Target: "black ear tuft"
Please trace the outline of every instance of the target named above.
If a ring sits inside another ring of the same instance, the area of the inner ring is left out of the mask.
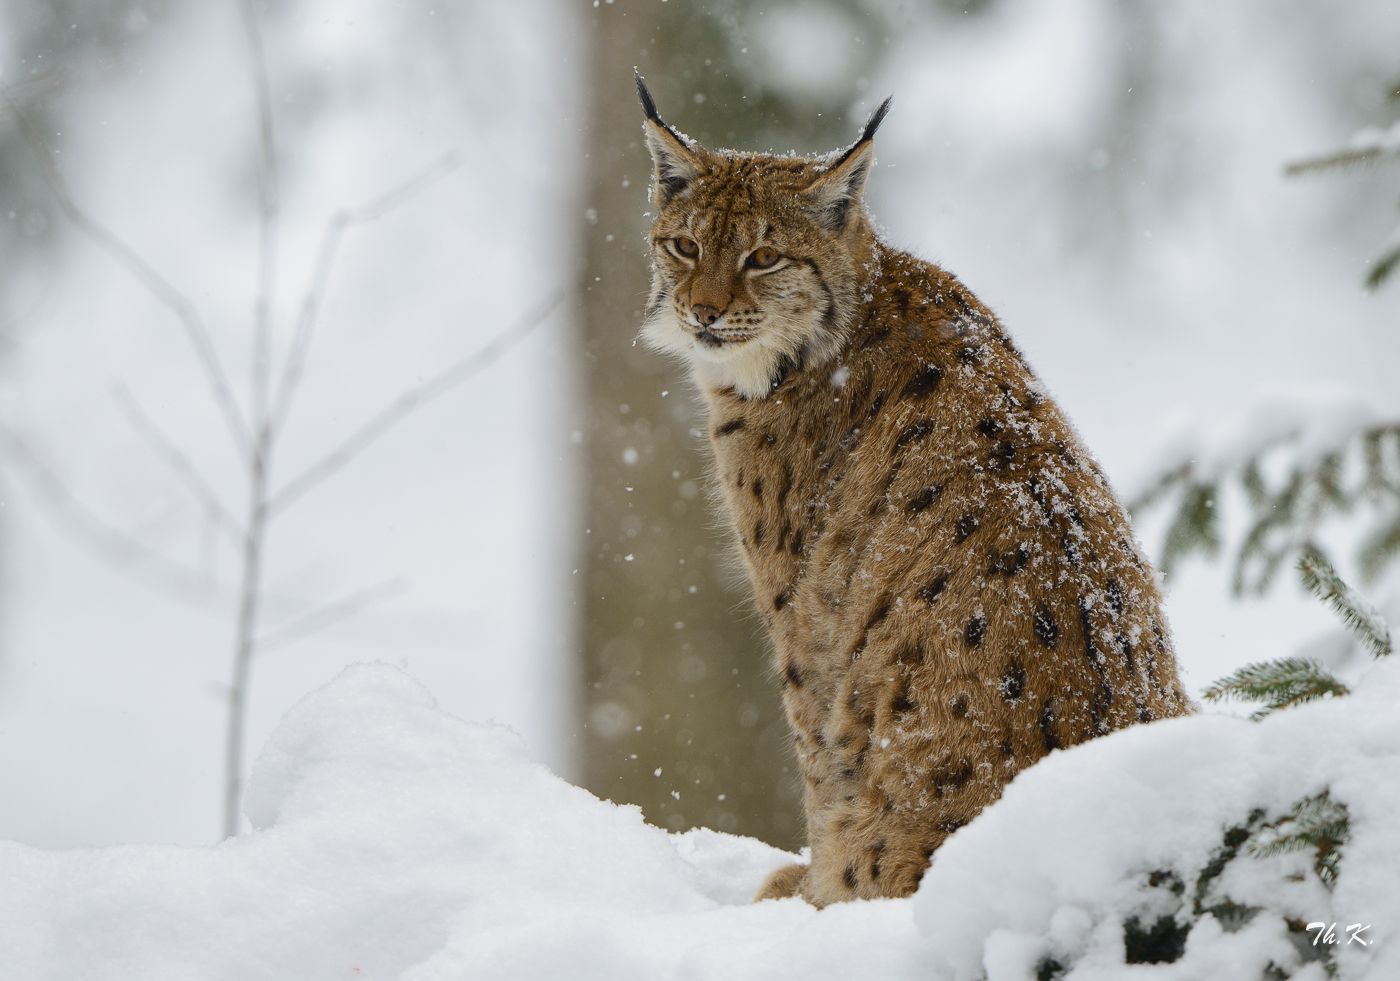
[[[634,75],[637,91],[643,106],[646,118],[664,127],[666,124],[661,120],[653,98],[637,68],[634,65]]]
[[[859,142],[864,142],[873,139],[876,131],[881,124],[891,108],[893,97],[892,95],[885,99],[871,116],[864,129]]]
[[[885,99],[870,117],[858,140],[850,146],[837,162],[832,166],[832,170],[838,169],[861,148],[872,140],[877,130],[890,110],[893,99],[892,95]]]
[[[846,229],[851,212],[859,206],[860,195],[873,163],[873,136],[891,108],[892,96],[882,102],[868,120],[859,139],[854,143],[820,176],[801,195],[817,223],[830,232],[839,233]]]
[[[647,145],[653,159],[656,199],[662,207],[686,191],[705,169],[703,162],[697,154],[698,148],[660,118],[653,98],[638,71],[633,68],[638,93],[646,116],[644,127]]]

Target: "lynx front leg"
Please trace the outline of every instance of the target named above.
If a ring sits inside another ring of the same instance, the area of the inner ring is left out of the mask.
[[[799,894],[804,877],[808,871],[808,867],[800,864],[792,864],[776,869],[767,876],[754,898],[755,902],[770,899],[779,899],[792,897]]]

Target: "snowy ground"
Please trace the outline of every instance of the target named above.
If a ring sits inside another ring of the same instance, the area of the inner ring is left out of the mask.
[[[1000,802],[946,843],[913,899],[840,904],[819,912],[798,900],[747,903],[764,873],[792,858],[756,841],[699,829],[677,836],[644,824],[637,809],[597,800],[531,760],[521,739],[504,727],[463,722],[441,710],[428,691],[397,667],[357,665],[291,709],[258,757],[244,808],[255,830],[207,849],[147,844],[51,852],[13,843],[0,844],[0,957],[10,978],[510,979],[807,978],[953,979],[1259,978],[1270,963],[1302,980],[1327,976],[1306,933],[1290,941],[1285,919],[1335,924],[1339,943],[1328,948],[1343,978],[1393,979],[1400,970],[1400,882],[1400,718],[1400,662],[1373,667],[1355,695],[1280,712],[1261,723],[1208,714],[1130,729],[1052,756],[1017,778]],[[1299,799],[1326,790],[1349,810],[1350,830],[1334,892],[1323,887],[1306,852],[1261,859],[1240,851],[1208,885],[1206,907],[1228,899],[1260,911],[1228,933],[1213,915],[1190,912],[1200,873],[1221,850],[1224,829],[1244,824],[1254,808],[1274,822]],[[1198,919],[1173,963],[1125,966],[1125,919],[1151,924],[1173,914],[1182,925]],[[1369,946],[1345,941],[1355,923]]]

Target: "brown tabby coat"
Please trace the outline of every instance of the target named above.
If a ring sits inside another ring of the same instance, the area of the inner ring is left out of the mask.
[[[643,337],[689,361],[706,404],[716,472],[760,611],[768,628],[801,773],[812,862],[773,873],[757,898],[799,895],[814,904],[912,893],[938,845],[996,798],[1012,776],[1050,752],[1122,727],[1188,712],[1152,573],[1103,474],[992,314],[950,273],[879,243],[859,202],[884,104],[857,143],[837,158],[802,158],[703,150],[663,123],[641,81],[659,210],[652,229],[653,287]]]

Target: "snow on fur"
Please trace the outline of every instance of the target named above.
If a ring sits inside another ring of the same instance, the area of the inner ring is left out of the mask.
[[[645,824],[636,808],[599,800],[531,762],[520,739],[504,728],[462,722],[441,711],[427,691],[397,668],[354,666],[290,711],[255,764],[244,807],[256,830],[209,848],[140,845],[52,852],[0,842],[0,948],[8,978],[510,979],[807,978],[1030,979],[1058,964],[1064,979],[1258,977],[1271,961],[1301,980],[1325,977],[1321,962],[1304,963],[1284,919],[1336,922],[1340,943],[1331,948],[1342,978],[1400,977],[1400,716],[1400,662],[1374,666],[1353,695],[1277,713],[1261,723],[1208,714],[1133,728],[1051,756],[1016,779],[999,802],[945,844],[913,899],[840,904],[819,912],[797,900],[747,903],[766,871],[793,858],[756,841],[700,829],[676,836]],[[1208,914],[1198,919],[1178,960],[1151,966],[1124,964],[1124,919],[1171,915],[1172,894],[1146,884],[1153,873],[1172,872],[1188,887],[1221,847],[1222,834],[1257,808],[1277,819],[1298,799],[1326,790],[1349,809],[1351,832],[1334,892],[1323,887],[1304,852],[1261,859],[1240,853],[1215,881],[1214,892],[1261,911],[1231,933]],[[1352,923],[1367,924],[1370,946],[1344,943]]]

